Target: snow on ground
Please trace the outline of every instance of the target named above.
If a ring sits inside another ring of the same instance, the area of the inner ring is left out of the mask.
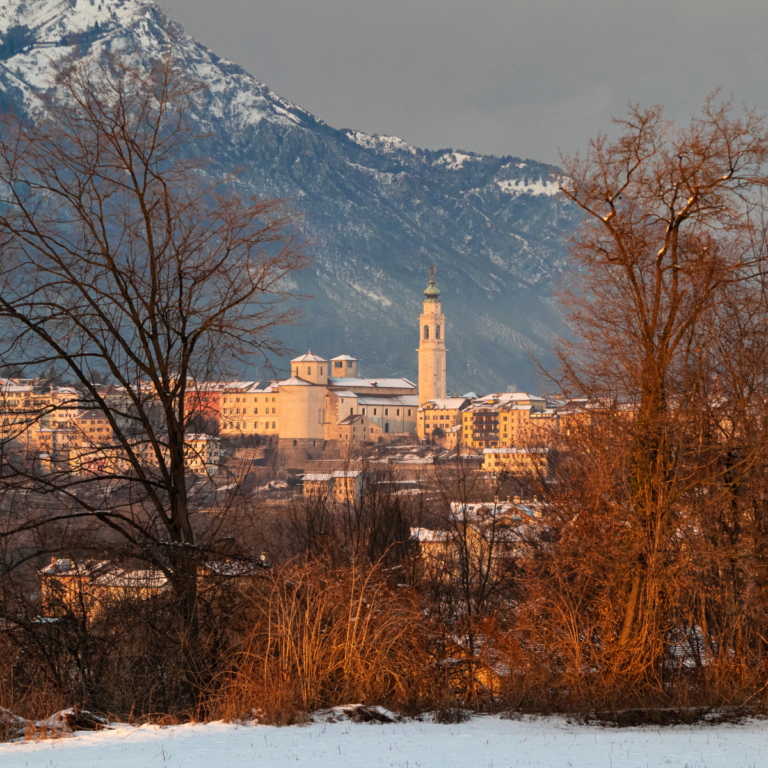
[[[65,768],[238,768],[301,765],[307,768],[353,767],[378,768],[471,768],[533,766],[540,768],[655,768],[737,768],[768,765],[768,730],[757,721],[738,725],[619,729],[572,725],[559,718],[504,720],[497,717],[476,717],[464,724],[442,725],[414,721],[396,724],[315,723],[306,726],[276,727],[221,724],[134,728],[122,725],[111,731],[81,734],[65,739],[0,745],[0,765],[4,768],[55,766]]]

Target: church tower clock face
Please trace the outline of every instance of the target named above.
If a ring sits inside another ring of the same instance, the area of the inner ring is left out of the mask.
[[[419,319],[420,341],[418,351],[419,383],[419,406],[431,399],[446,398],[446,360],[445,333],[445,319],[441,311],[440,292],[435,283],[436,269],[433,265],[430,269],[430,282],[424,293],[423,311]]]

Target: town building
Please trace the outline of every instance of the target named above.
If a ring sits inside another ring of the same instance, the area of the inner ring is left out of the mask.
[[[545,399],[526,393],[496,393],[475,400],[462,411],[462,445],[468,448],[477,449],[504,447],[517,447],[549,442],[557,429],[558,421],[556,410],[547,408]]]
[[[377,442],[382,433],[381,427],[368,419],[361,414],[347,416],[338,423],[338,440],[345,444],[372,442]],[[335,430],[331,433],[331,425],[330,424],[327,439],[336,439],[337,434]]]
[[[471,400],[466,397],[453,397],[428,400],[422,404],[418,411],[417,434],[421,440],[444,437],[448,433],[457,434],[456,426],[461,429],[463,410],[471,405]]]
[[[352,503],[361,497],[365,487],[365,475],[361,470],[348,471],[343,469],[331,472],[323,473],[306,473],[303,478],[304,488],[303,492],[305,497],[310,497],[318,499],[324,499],[338,503]]]
[[[495,474],[504,472],[516,475],[546,475],[548,468],[549,449],[545,447],[535,447],[529,448],[523,447],[511,448],[487,448],[483,450],[483,462],[481,470]]]

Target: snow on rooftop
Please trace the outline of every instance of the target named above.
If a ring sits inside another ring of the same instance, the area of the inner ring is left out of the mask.
[[[291,363],[300,363],[309,362],[324,363],[329,362],[325,359],[310,352],[307,353],[291,360]]]
[[[286,386],[315,386],[313,383],[297,377],[291,377],[291,378],[277,382],[277,386],[281,387]]]
[[[399,405],[407,407],[418,407],[418,395],[388,395],[378,396],[360,395],[358,398],[358,406],[395,406]]]
[[[410,539],[422,543],[447,543],[450,539],[450,533],[446,531],[434,530],[419,527],[413,528],[410,529]]]
[[[452,398],[440,398],[429,400],[423,404],[422,409],[429,410],[454,410],[460,408],[468,399],[464,397],[456,397]]]
[[[330,390],[332,394],[340,398],[344,398],[357,399],[359,395],[349,390]]]
[[[330,386],[335,387],[342,387],[347,389],[370,388],[377,388],[415,389],[417,385],[405,378],[391,379],[369,379],[345,377],[329,377],[328,381]]]

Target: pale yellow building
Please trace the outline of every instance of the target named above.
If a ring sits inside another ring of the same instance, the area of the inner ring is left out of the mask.
[[[535,448],[487,448],[483,450],[483,460],[482,470],[495,474],[505,472],[517,475],[547,474],[548,466],[548,448],[543,447]]]
[[[453,397],[455,398],[432,399],[423,403],[418,412],[417,434],[421,440],[444,436],[462,424],[462,411],[472,403],[469,399],[464,397]]]
[[[419,405],[423,405],[426,401],[446,398],[446,369],[445,318],[441,311],[440,292],[435,283],[435,266],[431,267],[430,282],[424,293],[423,311],[419,318],[420,334],[420,342],[418,350],[418,391]]]
[[[360,498],[364,490],[364,473],[358,470],[350,471],[341,470],[328,473],[306,473],[303,478],[304,486],[303,493],[305,497],[313,497],[319,499],[326,499],[338,503],[351,503]]]
[[[255,435],[278,435],[280,431],[280,399],[277,387],[271,384],[262,387],[261,382],[249,381],[220,382],[220,396],[221,400],[219,420],[219,428],[221,436],[228,437]]]
[[[327,425],[327,435],[326,439],[333,440],[337,439],[343,443],[347,444],[369,442],[376,442],[382,434],[382,430],[380,426],[369,420],[361,414],[347,416],[334,427]]]
[[[462,428],[461,442],[466,448],[479,449],[505,447],[522,447],[549,443],[558,427],[558,419],[556,411],[546,408],[546,402],[543,398],[524,393],[496,393],[473,401],[462,413]]]

